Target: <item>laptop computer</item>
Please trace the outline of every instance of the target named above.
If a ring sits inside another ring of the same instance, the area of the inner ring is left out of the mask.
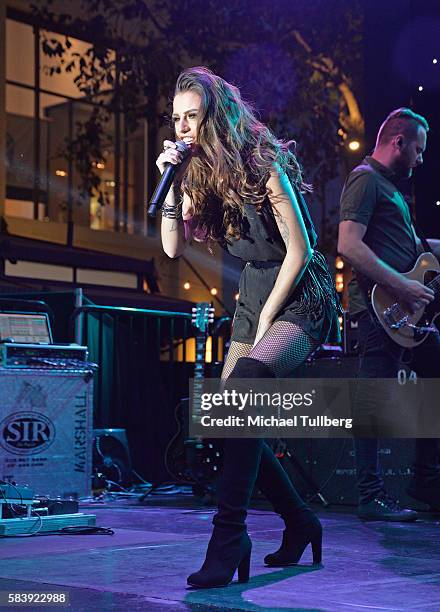
[[[7,339],[16,343],[33,344],[53,344],[52,335],[49,318],[46,313],[28,313],[6,312],[0,312],[0,338],[3,342]]]

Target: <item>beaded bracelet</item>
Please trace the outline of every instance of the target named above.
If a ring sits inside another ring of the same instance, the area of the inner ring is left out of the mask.
[[[162,217],[164,217],[170,219],[175,219],[177,220],[182,218],[182,206],[178,204],[176,205],[172,205],[168,204],[165,202],[162,208]]]

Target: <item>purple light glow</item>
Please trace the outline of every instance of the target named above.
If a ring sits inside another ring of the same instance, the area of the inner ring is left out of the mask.
[[[232,54],[224,68],[225,78],[239,87],[245,99],[249,101],[265,116],[274,113],[280,113],[284,111],[295,92],[296,86],[296,77],[293,65],[287,54],[278,45],[267,43],[249,45]]]

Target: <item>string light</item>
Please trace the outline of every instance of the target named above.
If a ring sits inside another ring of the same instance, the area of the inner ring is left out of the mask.
[[[336,269],[341,270],[344,268],[344,262],[342,258],[343,257],[337,256],[335,261],[335,265]]]
[[[213,296],[217,295],[218,291],[217,288],[213,287],[214,288],[211,288],[210,292]]]
[[[56,176],[65,177],[68,175],[67,171],[61,169],[57,169],[55,172],[55,174]]]
[[[437,64],[438,62],[437,58],[434,58],[432,61],[433,64]]]
[[[238,302],[239,297],[239,293],[236,293],[234,297],[236,302],[237,300]]]
[[[356,140],[354,140],[350,142],[348,146],[351,151],[357,151],[360,147],[360,142]]]
[[[418,91],[421,92],[423,91],[423,87],[421,84],[418,88]]]
[[[191,287],[190,283],[187,281],[183,284],[183,288],[186,290],[189,290]]]
[[[440,206],[440,200],[437,200],[436,203],[437,206]]]
[[[338,273],[335,275],[335,279],[336,291],[339,293],[343,292],[344,288],[344,276],[342,273]]]

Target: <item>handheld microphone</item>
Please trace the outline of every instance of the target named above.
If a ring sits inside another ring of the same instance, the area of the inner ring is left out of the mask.
[[[161,208],[169,191],[176,174],[179,168],[180,164],[167,163],[164,171],[149,204],[147,215],[153,219],[156,215],[157,210]],[[190,154],[190,146],[183,141],[176,141],[176,147],[182,156],[182,161]]]

